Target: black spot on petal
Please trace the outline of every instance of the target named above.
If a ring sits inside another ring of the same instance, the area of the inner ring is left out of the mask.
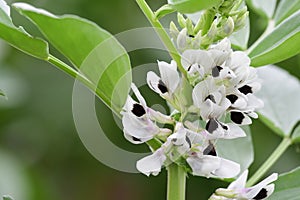
[[[228,130],[228,126],[224,124],[221,124],[221,125],[224,130]]]
[[[205,102],[208,98],[209,99],[214,103],[216,103],[214,96],[210,94],[211,95],[209,95],[205,98]]]
[[[243,120],[245,117],[243,114],[244,113],[238,112],[233,111],[232,113],[231,111],[231,116],[230,116],[232,121],[237,124],[242,124]]]
[[[259,193],[252,199],[258,200],[266,198],[268,196],[267,193],[268,193],[266,189],[264,188],[260,190]]]
[[[191,38],[194,38],[196,36],[192,35],[187,35]]]
[[[210,119],[207,123],[205,128],[209,133],[213,133],[218,127],[219,126],[218,122],[214,119]]]
[[[191,147],[192,145],[190,140],[186,135],[186,138],[185,139],[191,149]]]
[[[137,103],[133,105],[132,113],[138,117],[140,117],[144,115],[145,113],[146,115],[146,112],[143,106],[139,104],[138,105]]]
[[[210,144],[203,152],[204,156],[205,155],[217,156],[216,150],[215,149],[213,145],[214,144]]]
[[[232,94],[228,95],[226,97],[233,105],[235,103],[238,98],[236,95]]]
[[[168,90],[166,86],[162,81],[163,80],[159,80],[158,87],[158,88],[163,94],[167,92],[168,92]]]
[[[133,141],[140,142],[141,142],[141,139],[137,138],[133,136],[132,137]]]
[[[214,77],[218,77],[220,73],[220,72],[223,68],[219,66],[217,66],[213,68],[212,71],[212,76]]]
[[[246,85],[245,85],[237,90],[241,91],[240,92],[246,95],[250,93],[253,93],[252,88],[250,86]]]
[[[188,71],[190,71],[192,66],[193,65],[190,65],[187,70]]]

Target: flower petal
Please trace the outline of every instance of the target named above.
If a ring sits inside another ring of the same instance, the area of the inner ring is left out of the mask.
[[[171,63],[172,64],[165,63],[167,62],[162,62],[158,61],[158,65],[161,77],[162,82],[163,82],[171,93],[175,93],[174,92],[178,86],[180,81],[179,73],[177,71],[177,66],[176,62],[172,60]]]
[[[166,157],[162,148],[160,148],[151,155],[145,157],[138,161],[137,162],[136,166],[139,171],[144,174],[148,176],[151,174],[155,175],[156,176],[160,172],[163,165],[166,159]]]
[[[274,173],[259,183],[254,186],[250,188],[249,192],[246,193],[245,196],[246,197],[250,199],[254,198],[257,194],[258,195],[261,190],[271,183],[277,180],[278,176],[278,174],[276,173]],[[265,188],[266,191],[265,192],[267,196],[267,191]]]
[[[240,189],[245,188],[245,187],[247,180],[248,174],[248,170],[245,170],[237,179],[228,186],[228,189]]]
[[[187,161],[193,171],[193,175],[201,176],[210,177],[212,176],[212,172],[221,167],[221,159],[218,157],[207,155],[197,157],[199,156],[192,156],[187,158]]]
[[[230,178],[234,177],[238,175],[240,171],[240,165],[237,163],[226,159],[220,158],[220,167],[213,172],[213,173],[216,177],[223,178]]]

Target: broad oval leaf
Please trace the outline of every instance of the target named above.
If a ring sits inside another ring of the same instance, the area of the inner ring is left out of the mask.
[[[95,24],[85,19],[71,15],[56,16],[44,10],[35,8],[25,3],[15,3],[13,5],[20,13],[28,18],[38,27],[48,40],[48,41],[64,55],[91,81],[96,85],[101,99],[110,107],[119,114],[124,104],[130,89],[131,79],[131,67],[129,57],[126,51],[116,39],[109,33]]]
[[[300,125],[298,125],[295,129],[293,133],[292,138],[293,142],[298,143],[300,143]]]
[[[210,8],[216,6],[220,5],[221,2],[222,4],[222,0],[184,0],[168,0],[168,3],[175,8],[178,12],[185,13],[194,13],[198,11]]]
[[[263,15],[261,16],[265,16],[270,19],[271,19],[274,13],[276,6],[276,1],[278,0],[247,0],[248,5],[250,5],[257,13]]]
[[[13,25],[10,15],[10,8],[6,3],[4,0],[0,0],[0,38],[7,42],[14,47],[32,56],[37,57],[37,58],[46,60],[47,59],[49,55],[48,50],[48,46],[47,42],[37,38],[34,38],[30,35],[21,27],[17,27]]]
[[[274,19],[276,24],[276,25],[280,23],[285,19],[287,18],[295,12],[299,10],[300,8],[300,0],[281,0],[279,3],[278,7],[276,11]]]
[[[252,163],[254,159],[254,153],[252,140],[251,136],[251,132],[249,127],[245,127],[243,128],[247,135],[246,137],[234,139],[227,140],[223,140],[219,139],[216,144],[216,150],[218,154],[218,156],[234,161],[240,164],[241,166],[241,172],[242,172],[247,169]]]
[[[290,172],[283,174],[280,175],[278,179],[274,182],[275,186],[275,190],[273,194],[267,199],[270,200],[299,200],[300,192],[300,186],[299,182],[300,178],[300,168],[296,168]]]
[[[287,72],[280,68],[275,66],[266,66],[258,69],[258,75],[263,81],[261,90],[256,95],[263,100],[265,105],[259,112],[263,116],[259,118],[261,120],[275,132],[283,137],[290,135],[293,129],[296,124],[300,119],[300,84],[299,80],[291,75]]]
[[[300,9],[298,11],[285,20],[280,24],[269,34],[248,54],[251,59],[251,66],[261,66],[276,63],[298,54],[300,51]]]

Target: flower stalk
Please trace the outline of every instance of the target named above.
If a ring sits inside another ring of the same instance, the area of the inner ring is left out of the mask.
[[[246,185],[248,187],[252,186],[253,185],[262,178],[262,177],[273,165],[287,149],[292,143],[290,138],[286,137],[288,138],[284,138],[282,141],[271,155],[264,163],[256,172],[248,181]]]
[[[173,60],[175,60],[178,65],[178,69],[185,75],[186,75],[186,71],[184,69],[181,64],[181,57],[179,53],[174,45],[171,40],[168,34],[153,12],[149,6],[145,1],[146,0],[136,0],[136,1],[140,8],[143,12],[151,24],[155,29],[160,38],[166,47],[169,53]]]
[[[186,173],[184,169],[184,168],[181,167],[174,163],[170,164],[167,169],[168,173],[168,181],[167,196],[167,200],[185,200],[185,196],[186,180]]]

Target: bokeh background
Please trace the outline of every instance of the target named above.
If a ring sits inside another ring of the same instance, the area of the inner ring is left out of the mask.
[[[9,100],[0,99],[0,195],[9,194],[17,200],[80,200],[84,199],[95,200],[138,200],[165,199],[166,183],[166,174],[165,170],[158,176],[149,178],[140,174],[130,174],[119,172],[104,165],[90,155],[81,142],[75,128],[72,116],[72,95],[73,79],[58,70],[49,64],[30,57],[0,41],[0,88],[4,90]],[[149,26],[148,22],[139,9],[134,0],[32,0],[27,2],[37,7],[42,7],[56,14],[75,14],[93,21],[113,34],[128,30],[133,28]],[[255,151],[255,161],[250,169],[251,175],[276,147],[280,141],[279,137],[257,119],[251,127]],[[136,152],[147,152],[146,145],[137,146],[129,144],[123,137],[122,131],[115,126],[111,113],[99,100],[96,106],[100,123],[107,129],[106,134],[115,144],[125,149]],[[187,200],[206,200],[219,185],[224,187],[228,184],[217,180],[189,176],[187,183]],[[286,172],[300,165],[300,146],[292,146],[269,171]],[[147,49],[130,52],[132,66],[136,66],[146,63],[154,63],[157,59],[169,61],[171,57],[165,52]],[[261,34],[266,25],[265,20],[250,10],[251,30],[250,45]],[[277,64],[287,70],[292,74],[300,79],[300,56],[299,55]],[[16,25],[22,24],[33,35],[41,35],[35,27],[13,10],[12,13]],[[142,91],[145,95],[150,105],[159,104],[166,106],[160,98],[146,87],[142,87]],[[165,0],[148,0],[151,7],[155,10],[165,3]],[[168,20],[175,19],[175,15],[171,15],[163,20],[166,26]],[[60,57],[59,53],[52,48],[51,52]],[[9,4],[16,1],[8,0]]]

